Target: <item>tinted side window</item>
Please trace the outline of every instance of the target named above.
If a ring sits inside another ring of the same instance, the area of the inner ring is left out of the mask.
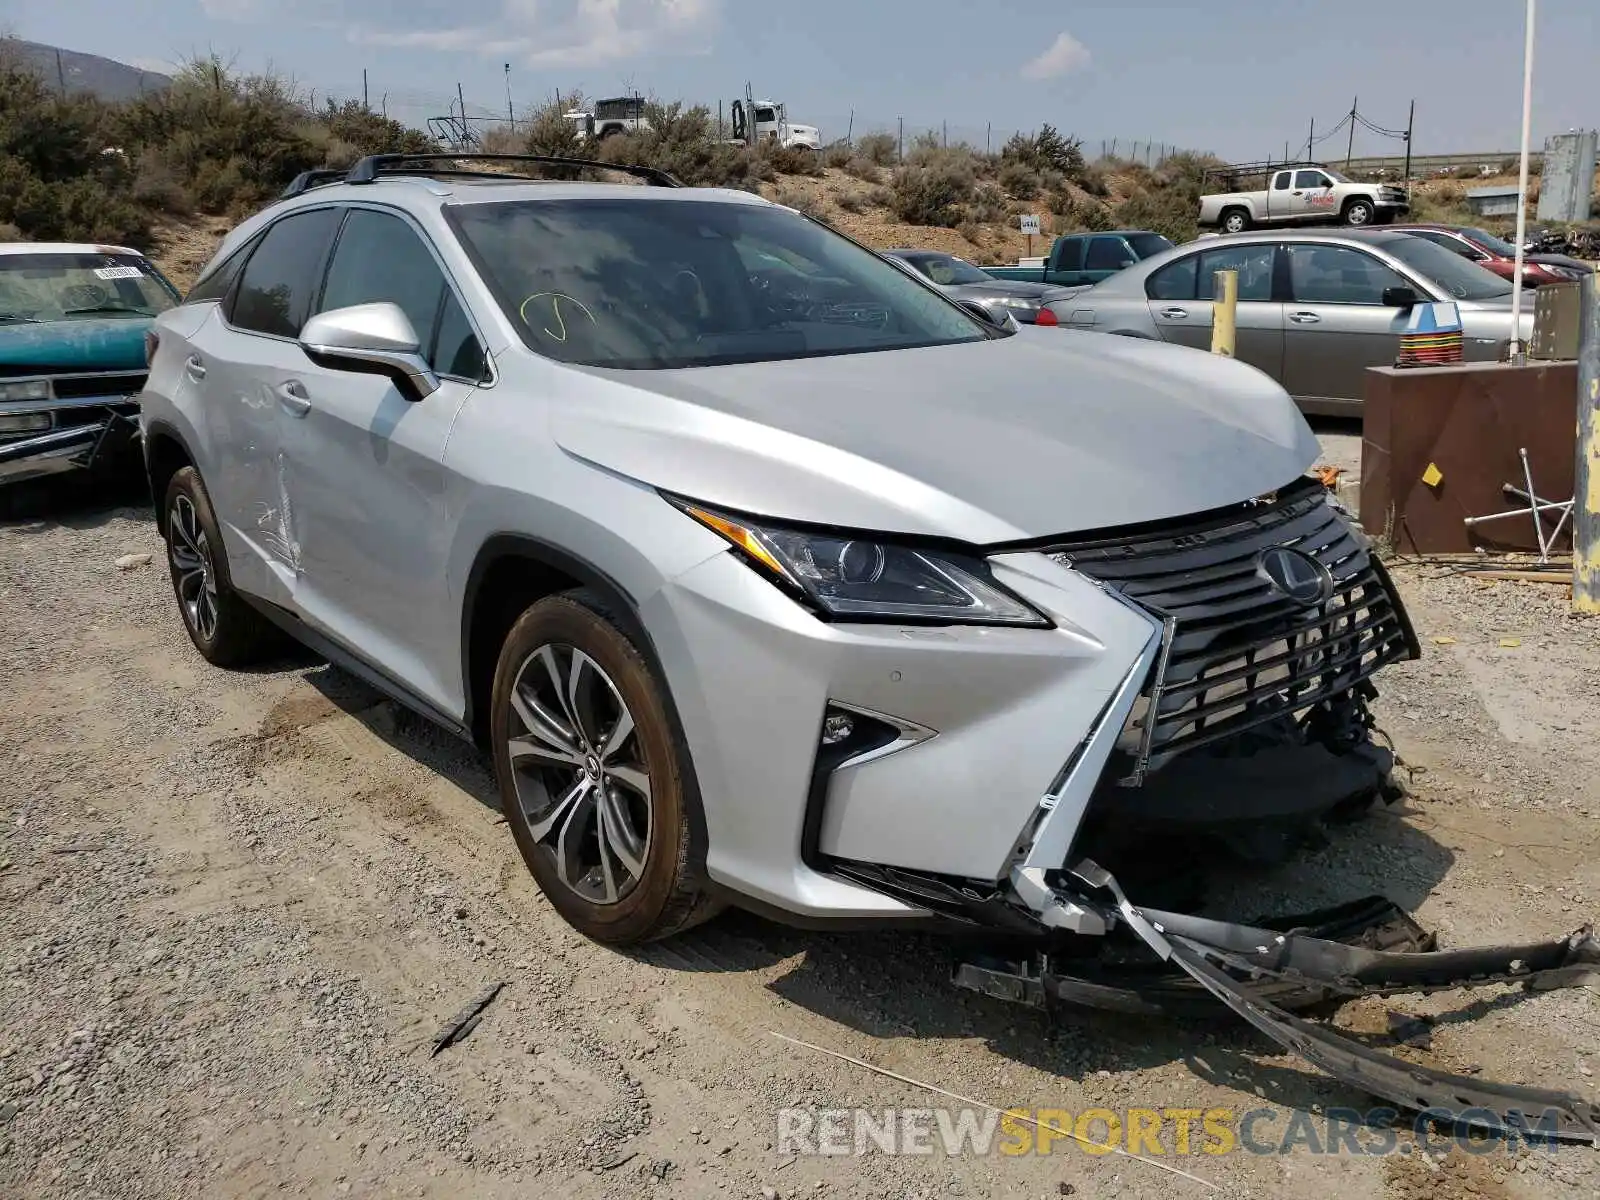
[[[1085,270],[1104,270],[1117,271],[1129,263],[1131,257],[1121,239],[1116,237],[1098,236],[1090,241],[1086,255]]]
[[[1057,269],[1061,271],[1077,271],[1082,269],[1083,252],[1085,238],[1063,238],[1059,244],[1060,248],[1057,265]]]
[[[198,281],[185,298],[184,303],[192,303],[224,299],[241,268],[259,239],[255,238],[237,249],[213,270]]]
[[[1329,186],[1330,182],[1322,172],[1314,170],[1303,170],[1296,173],[1295,182],[1295,187],[1302,189],[1317,189]]]
[[[297,336],[310,312],[327,246],[340,216],[337,209],[320,209],[284,217],[268,230],[245,265],[229,319],[237,328],[292,338]]]
[[[1292,177],[1292,172],[1280,172],[1274,177],[1272,186],[1274,190],[1288,190]]]
[[[1272,281],[1274,257],[1274,246],[1270,244],[1246,246],[1238,246],[1206,251],[1199,256],[1199,296],[1209,299],[1213,294],[1215,272],[1226,270],[1238,271],[1238,300],[1243,301],[1270,301],[1272,297]]]
[[[404,311],[424,348],[430,343],[445,283],[443,273],[415,231],[398,216],[355,208],[349,212],[336,244],[318,312],[385,300],[396,304]]]
[[[1376,259],[1364,253],[1347,248],[1327,246],[1296,245],[1288,248],[1291,284],[1295,301],[1303,303],[1381,305],[1384,290],[1391,287],[1411,286],[1408,281]]]
[[[1146,284],[1147,296],[1154,300],[1177,300],[1190,301],[1196,299],[1198,255],[1191,255],[1165,266],[1151,275]]]

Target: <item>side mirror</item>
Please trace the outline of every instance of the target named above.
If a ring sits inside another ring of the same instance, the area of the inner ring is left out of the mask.
[[[375,302],[326,311],[309,319],[302,329],[298,344],[314,362],[337,369],[387,375],[410,400],[420,401],[439,389],[441,381],[420,352],[420,339],[402,309],[390,302]]]
[[[1393,308],[1410,309],[1423,301],[1414,289],[1408,286],[1396,286],[1387,288],[1382,293],[1381,301],[1384,306]]]

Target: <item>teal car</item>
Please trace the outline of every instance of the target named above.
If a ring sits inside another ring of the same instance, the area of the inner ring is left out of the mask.
[[[179,293],[147,258],[133,249],[90,244],[0,243],[0,484],[71,470],[113,471],[124,465],[137,466],[137,456],[130,453],[138,436],[138,397],[146,377],[145,338],[154,317],[179,303]]]

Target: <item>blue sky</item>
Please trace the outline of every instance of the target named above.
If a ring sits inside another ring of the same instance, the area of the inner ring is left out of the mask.
[[[908,130],[949,125],[950,136],[975,140],[1048,121],[1081,137],[1095,154],[1104,140],[1173,143],[1238,158],[1264,157],[1304,143],[1311,118],[1328,130],[1359,95],[1361,111],[1379,126],[1404,127],[1409,100],[1418,100],[1417,154],[1508,150],[1519,137],[1523,5],[1515,0],[1204,0],[1187,3],[1080,0],[228,0],[4,0],[0,25],[20,36],[156,68],[193,54],[218,53],[248,70],[272,68],[323,94],[360,97],[364,67],[374,107],[386,95],[390,112],[415,124],[445,111],[460,81],[471,112],[504,113],[507,75],[518,107],[578,87],[591,96],[625,90],[714,103],[741,94],[748,78],[759,93],[787,101],[792,118],[821,125],[825,137],[843,135],[853,109],[856,133],[906,120]],[[1535,96],[1534,137],[1600,122],[1600,25],[1593,0],[1541,0]],[[1356,137],[1356,153],[1402,153],[1401,145],[1365,131]],[[1343,158],[1343,133],[1318,149],[1329,160]]]

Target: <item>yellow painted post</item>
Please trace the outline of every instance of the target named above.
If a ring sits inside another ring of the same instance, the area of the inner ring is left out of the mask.
[[[1211,352],[1232,358],[1235,353],[1238,271],[1234,270],[1225,270],[1214,273],[1214,298]]]
[[[1577,451],[1574,480],[1573,547],[1573,609],[1580,613],[1600,614],[1600,278],[1592,274],[1581,281],[1581,297],[1577,419]]]

